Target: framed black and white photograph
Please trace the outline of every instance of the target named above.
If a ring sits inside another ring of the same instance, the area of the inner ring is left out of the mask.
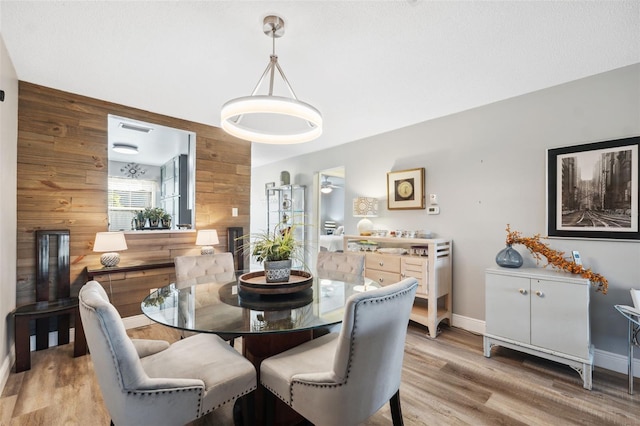
[[[425,168],[416,168],[407,170],[388,172],[387,175],[388,180],[387,185],[387,204],[389,210],[414,209],[425,209],[425,191],[424,187],[425,173]]]
[[[547,151],[547,208],[548,236],[562,237],[640,240],[638,218],[639,213],[638,156],[640,137],[627,138],[552,149]]]

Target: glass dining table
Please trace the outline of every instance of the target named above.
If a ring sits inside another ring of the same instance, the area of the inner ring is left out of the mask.
[[[279,294],[264,294],[247,291],[241,280],[249,271],[239,271],[233,273],[221,274],[201,279],[192,285],[180,288],[175,283],[158,289],[147,296],[141,303],[142,312],[150,319],[160,324],[185,331],[217,334],[223,337],[242,337],[242,354],[255,365],[258,373],[262,360],[312,339],[315,331],[328,328],[341,322],[346,301],[351,294],[379,287],[377,283],[360,275],[354,275],[331,271],[319,271],[310,275],[310,286],[304,290]],[[299,420],[289,407],[277,400],[276,414],[277,424],[294,424]],[[263,390],[259,387],[256,396],[256,412],[260,418]],[[262,423],[258,418],[256,424]]]

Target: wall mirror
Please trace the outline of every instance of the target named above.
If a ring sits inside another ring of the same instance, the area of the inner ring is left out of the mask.
[[[110,231],[124,230],[151,231],[162,230],[193,229],[195,222],[195,153],[196,133],[112,115],[108,115],[108,214]],[[144,218],[137,216],[140,211],[148,212]]]
[[[330,169],[324,170],[318,173],[318,203],[317,201],[318,211],[317,215],[319,250],[336,251],[343,251],[343,240],[345,209],[345,170],[343,166]]]

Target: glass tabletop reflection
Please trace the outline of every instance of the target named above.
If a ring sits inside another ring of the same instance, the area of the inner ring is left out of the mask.
[[[288,294],[270,295],[257,294],[239,289],[238,284],[239,277],[246,271],[204,278],[190,286],[180,288],[174,283],[153,292],[142,301],[141,306],[142,312],[150,319],[161,324],[183,330],[221,334],[247,335],[263,333],[279,333],[308,330],[330,326],[341,322],[346,299],[352,294],[380,287],[377,283],[363,276],[332,272],[313,274],[312,286],[305,290]]]

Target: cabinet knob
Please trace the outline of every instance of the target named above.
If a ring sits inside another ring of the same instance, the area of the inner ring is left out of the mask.
[[[378,281],[381,283],[383,283],[384,279],[383,281],[383,278],[379,278]]]
[[[402,273],[401,274],[401,278],[404,278],[402,279],[406,278],[406,274]]]
[[[520,288],[519,291],[520,294],[525,295],[527,294],[527,290],[523,288]]]
[[[539,290],[534,293],[539,297],[544,297],[544,293],[541,291]]]
[[[384,262],[379,262],[379,266],[384,266]]]

